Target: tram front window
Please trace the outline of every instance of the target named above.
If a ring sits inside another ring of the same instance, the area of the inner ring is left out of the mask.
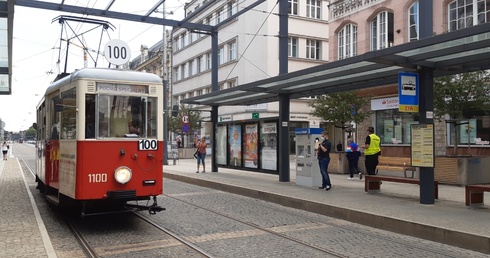
[[[98,95],[98,136],[102,138],[109,137],[141,137],[145,138],[150,137],[156,137],[156,130],[152,130],[152,121],[156,121],[156,112],[152,112],[156,109],[156,98],[144,97],[100,95]]]

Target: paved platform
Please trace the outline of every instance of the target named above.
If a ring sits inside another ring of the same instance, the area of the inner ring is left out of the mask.
[[[21,169],[20,164],[16,158],[11,157],[6,161],[0,159],[0,257],[56,257],[54,250],[47,232],[31,193],[28,189],[27,183],[34,184],[33,177],[25,179],[25,176]]]
[[[210,172],[210,163],[207,159],[207,173],[196,173],[196,160],[190,159],[181,159],[174,166],[172,160],[168,160],[170,165],[164,166],[164,178],[176,180],[260,199],[357,223],[455,246],[490,254],[490,210],[486,207],[478,209],[465,207],[465,188],[460,186],[439,185],[439,199],[432,205],[420,204],[419,191],[419,186],[415,185],[389,182],[383,182],[380,193],[364,193],[364,180],[357,179],[347,180],[348,175],[340,174],[329,174],[334,188],[330,191],[321,190],[316,187],[308,187],[296,185],[295,163],[291,162],[290,182],[279,182],[279,175],[274,175],[219,167],[217,172]],[[490,203],[490,195],[485,194],[486,200]]]

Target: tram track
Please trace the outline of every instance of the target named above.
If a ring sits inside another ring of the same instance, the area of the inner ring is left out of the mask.
[[[163,195],[172,199],[217,215],[224,217],[233,221],[241,223],[250,226],[254,228],[277,236],[311,248],[336,257],[350,257],[350,255],[345,255],[330,249],[320,247],[296,238],[285,235],[263,227],[254,223],[225,214],[221,212],[204,207],[166,194]],[[450,252],[444,252],[436,250],[429,248],[424,248],[419,245],[412,244],[391,238],[387,237],[380,236],[380,235],[363,230],[357,230],[347,227],[340,226],[335,223],[325,222],[327,223],[322,223],[329,227],[336,228],[343,231],[349,231],[356,235],[363,235],[369,238],[376,238],[388,242],[395,244],[406,246],[407,248],[411,248],[425,251],[436,255],[440,255],[444,257],[453,258],[461,257],[459,256],[455,255]]]
[[[141,214],[137,212],[133,212],[133,214],[149,224],[167,234],[181,243],[187,246],[205,257],[214,257],[209,254],[203,250],[192,243],[188,241],[174,233],[149,219]]]
[[[294,238],[286,235],[263,227],[254,223],[233,217],[229,215],[207,208],[197,205],[175,197],[164,194],[167,197],[203,210],[218,215],[236,222],[238,222],[267,233],[272,234],[283,239],[297,243],[307,247],[321,252],[332,256],[341,258],[345,258],[350,257],[337,252],[330,249],[323,248],[304,241],[300,239]]]

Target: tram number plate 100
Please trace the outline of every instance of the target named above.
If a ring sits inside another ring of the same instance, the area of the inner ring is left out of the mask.
[[[157,140],[151,140],[146,139],[142,140],[139,140],[138,143],[138,149],[141,150],[157,150],[158,148],[158,144]]]

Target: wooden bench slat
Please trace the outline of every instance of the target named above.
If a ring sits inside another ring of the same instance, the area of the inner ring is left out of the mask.
[[[410,178],[393,177],[387,176],[369,175],[365,175],[365,191],[367,192],[374,191],[372,190],[378,191],[380,190],[380,186],[382,181],[388,181],[401,183],[405,183],[416,184],[420,185],[420,179]],[[435,199],[438,199],[438,181],[434,181],[434,195]]]
[[[376,175],[379,170],[386,170],[391,171],[404,172],[404,176],[407,177],[406,171],[407,172],[408,171],[412,172],[411,178],[415,177],[414,176],[414,172],[416,171],[416,168],[411,166],[411,158],[403,157],[378,156],[378,165],[376,168]]]

